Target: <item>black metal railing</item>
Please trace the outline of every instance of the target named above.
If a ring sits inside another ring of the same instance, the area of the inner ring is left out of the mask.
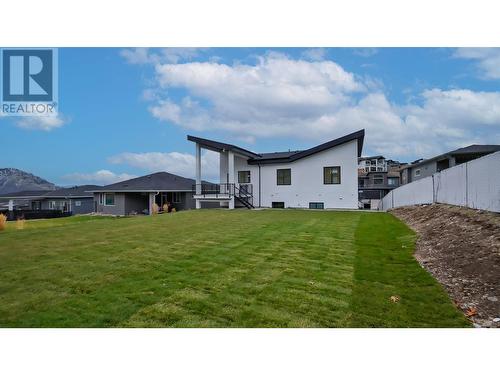
[[[196,184],[192,186],[192,193],[196,195],[201,195],[205,197],[209,196],[218,198],[220,196],[233,196],[235,189],[235,184],[233,183],[211,184],[209,183],[205,183],[201,184]]]

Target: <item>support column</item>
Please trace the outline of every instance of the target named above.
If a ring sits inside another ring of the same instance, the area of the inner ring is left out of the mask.
[[[234,154],[232,151],[228,151],[228,182],[234,186],[235,182],[234,159]],[[235,191],[233,189],[232,193],[234,194],[230,197],[229,205],[229,209],[234,209],[235,204],[235,200],[234,195]]]
[[[8,218],[11,220],[15,219],[14,218],[14,211],[13,213],[14,201],[11,199],[10,198],[8,205]]]
[[[201,194],[201,148],[200,144],[196,143],[196,191],[196,195],[197,195]],[[201,203],[197,198],[196,200],[196,209],[200,209],[201,207]]]
[[[149,203],[148,213],[151,217],[152,214],[153,208],[153,199],[154,195],[153,193],[149,193]]]

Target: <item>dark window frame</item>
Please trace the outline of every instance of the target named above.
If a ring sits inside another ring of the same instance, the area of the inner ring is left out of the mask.
[[[274,202],[273,200],[271,208],[275,208],[284,209],[285,207],[285,203],[283,202]]]
[[[104,201],[104,205],[107,206],[115,206],[115,193],[105,193]],[[112,196],[112,203],[108,203],[108,194],[111,198]]]
[[[284,186],[292,185],[291,184],[291,168],[286,168],[284,169],[278,169],[276,170],[277,174],[276,173],[277,179],[277,185]],[[280,179],[280,172],[283,173],[286,171],[288,171],[288,178],[287,180],[286,175],[282,175]]]
[[[326,166],[328,167],[323,167],[323,183],[326,185],[334,185],[341,184],[341,166]],[[333,176],[334,178],[333,170],[336,169],[338,170],[338,182],[335,182]],[[331,180],[327,180],[327,171],[328,169],[332,169],[332,171],[329,176],[331,176]]]
[[[309,209],[324,209],[324,202],[309,202]]]
[[[238,183],[243,184],[251,183],[251,174],[250,170],[244,170],[242,171],[238,171]],[[241,177],[240,179],[242,173],[245,173],[245,176],[248,177],[248,182],[245,178],[245,181],[242,181]]]

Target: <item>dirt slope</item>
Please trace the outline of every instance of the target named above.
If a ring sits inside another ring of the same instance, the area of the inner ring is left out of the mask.
[[[500,327],[500,214],[440,204],[397,208],[390,212],[405,222],[419,235],[415,255],[420,264],[430,272],[446,289],[451,297],[462,310],[470,315],[476,326],[489,327]]]

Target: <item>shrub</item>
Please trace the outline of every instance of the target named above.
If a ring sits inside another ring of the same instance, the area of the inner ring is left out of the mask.
[[[152,213],[153,215],[158,214],[159,210],[159,207],[155,202],[152,206]]]
[[[0,214],[0,231],[4,230],[6,226],[7,216],[3,215],[5,214]]]

